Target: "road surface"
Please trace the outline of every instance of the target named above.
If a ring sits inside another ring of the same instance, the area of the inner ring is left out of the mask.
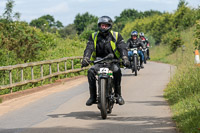
[[[138,72],[138,76],[133,75],[130,70],[123,70],[122,85],[122,95],[125,100],[125,106],[115,105],[112,114],[109,114],[106,120],[101,120],[100,111],[98,110],[96,105],[90,106],[86,106],[85,104],[89,96],[87,78],[83,77],[75,80],[66,82],[60,85],[52,86],[48,89],[11,100],[6,101],[0,105],[0,133],[176,133],[175,125],[172,120],[169,107],[163,96],[163,91],[169,81],[171,73],[170,65],[152,62],[148,62],[143,69]]]

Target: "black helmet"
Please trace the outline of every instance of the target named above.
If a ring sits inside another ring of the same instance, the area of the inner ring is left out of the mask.
[[[140,37],[144,37],[144,33],[142,31],[139,35]]]
[[[138,36],[138,32],[136,31],[132,31],[131,33],[131,37],[134,36]]]
[[[98,28],[100,32],[105,33],[106,33],[111,30],[112,26],[112,19],[110,17],[106,16],[103,16],[99,18],[98,21]],[[110,26],[106,29],[102,29],[100,25],[103,23],[103,24],[107,24]]]

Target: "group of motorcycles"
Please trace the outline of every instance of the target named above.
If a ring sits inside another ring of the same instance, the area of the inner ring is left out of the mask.
[[[133,74],[134,72],[136,77],[137,75],[137,74],[141,67],[140,64],[140,62],[138,54],[138,48],[132,48],[128,50],[133,52],[133,56],[131,58],[130,62],[131,66],[130,64],[130,69],[131,69]],[[144,57],[144,64],[146,64],[148,59],[147,56],[147,51],[148,47],[144,48],[142,50]]]
[[[94,61],[91,61],[91,63],[96,64],[101,64],[101,67],[96,77],[98,86],[97,87],[97,106],[101,113],[102,120],[107,118],[107,114],[110,114],[112,111],[113,107],[117,100],[117,98],[114,92],[114,87],[113,74],[112,70],[109,69],[110,64],[115,63],[121,63],[121,60],[115,59],[113,54],[109,54],[109,55],[103,58],[98,59]],[[138,51],[137,47],[132,49],[129,49],[134,53],[132,57],[131,58],[131,65],[130,70],[131,68],[133,73],[134,71],[136,76],[138,71],[140,70]],[[145,60],[144,64],[145,63],[148,63],[146,62],[147,58],[147,48],[146,48],[142,50],[144,54]]]

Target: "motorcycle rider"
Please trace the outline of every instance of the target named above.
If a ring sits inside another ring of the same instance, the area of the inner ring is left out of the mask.
[[[149,59],[150,61],[149,50],[150,44],[147,38],[145,37],[143,32],[142,31],[139,35],[140,38],[143,42],[147,49],[147,59]]]
[[[122,58],[124,66],[130,66],[130,63],[128,59],[128,52],[126,48],[126,45],[121,35],[117,32],[112,31],[112,19],[107,16],[103,16],[98,19],[98,32],[93,33],[90,37],[87,43],[86,49],[85,49],[82,62],[82,67],[85,67],[89,65],[89,61],[91,60],[95,60],[97,58],[102,58],[112,53],[113,54],[115,59]],[[99,69],[99,64],[94,64],[88,71],[88,80],[89,84],[90,98],[87,100],[86,105],[89,106],[96,102],[97,93],[96,90],[96,78],[95,76],[100,68]],[[125,103],[124,100],[121,95],[121,75],[122,77],[120,66],[119,64],[114,64],[110,67],[113,72],[114,82],[114,89],[117,99],[117,101],[119,105],[123,105]]]
[[[144,60],[144,55],[142,51],[143,48],[145,48],[145,46],[140,38],[138,38],[138,32],[134,30],[134,31],[131,32],[131,38],[129,38],[127,42],[127,46],[128,50],[130,48],[138,48],[138,53],[140,57],[140,67],[143,68],[144,68],[143,64]],[[131,59],[131,58],[133,55],[133,51],[128,51],[128,56],[130,61]]]

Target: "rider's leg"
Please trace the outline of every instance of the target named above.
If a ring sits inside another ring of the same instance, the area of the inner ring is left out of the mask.
[[[124,100],[121,95],[121,76],[122,76],[120,67],[118,65],[114,64],[113,67],[112,71],[113,70],[114,84],[114,90],[117,97],[118,97],[117,102],[120,104],[118,105],[123,105],[125,103]]]
[[[143,64],[144,60],[144,55],[142,51],[140,50],[139,49],[138,53],[140,57],[140,64],[141,68],[144,68]]]
[[[88,80],[89,84],[90,98],[87,100],[86,105],[89,106],[96,102],[96,79],[95,74],[95,70],[93,67],[89,69],[88,72]]]
[[[133,51],[128,51],[128,56],[130,62],[131,60],[132,55],[133,57]]]

